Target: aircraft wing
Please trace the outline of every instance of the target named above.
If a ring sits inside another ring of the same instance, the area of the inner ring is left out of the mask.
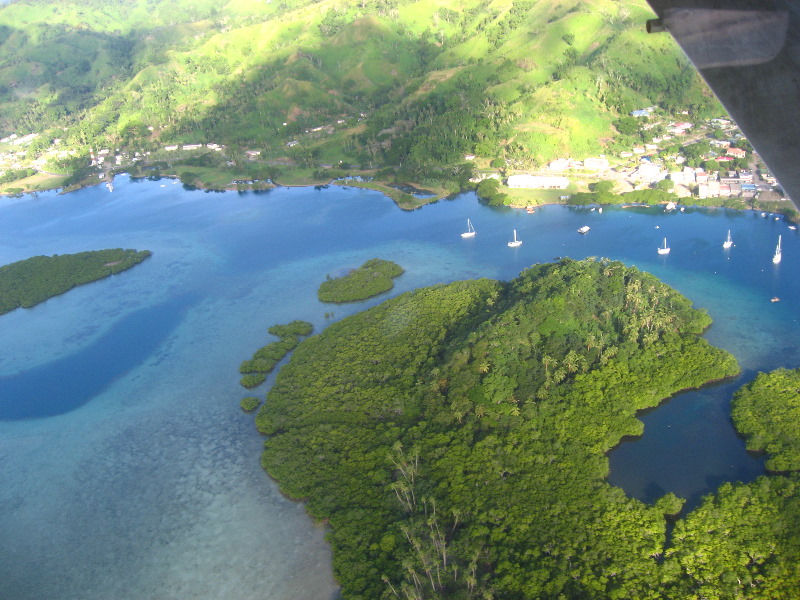
[[[648,31],[666,30],[672,35],[727,110],[762,159],[769,167],[796,206],[800,201],[800,3],[795,0],[647,0],[659,18],[648,23]]]

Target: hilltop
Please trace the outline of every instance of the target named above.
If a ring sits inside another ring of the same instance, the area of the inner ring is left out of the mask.
[[[604,152],[622,135],[613,124],[632,110],[654,105],[667,114],[685,110],[700,118],[722,110],[669,36],[646,35],[643,24],[652,14],[643,1],[571,0],[556,3],[530,0],[470,0],[466,2],[381,0],[352,3],[333,0],[265,2],[235,0],[228,3],[148,0],[120,3],[109,0],[69,1],[20,0],[0,8],[0,135],[40,133],[24,150],[29,160],[52,148],[71,153],[84,165],[91,149],[122,148],[148,156],[170,144],[216,143],[226,147],[224,155],[211,152],[190,170],[191,181],[204,179],[205,169],[246,162],[245,149],[265,167],[254,176],[269,178],[282,164],[314,170],[343,166],[393,167],[402,179],[457,189],[474,167],[498,160],[516,167],[537,166],[559,156],[583,157]],[[75,173],[75,164],[56,172]],[[465,155],[476,158],[463,167]]]

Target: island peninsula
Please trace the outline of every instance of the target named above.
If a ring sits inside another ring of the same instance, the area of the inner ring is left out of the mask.
[[[705,529],[715,499],[677,522],[675,537],[667,535],[684,502],[668,493],[650,507],[607,483],[607,452],[624,437],[643,433],[636,413],[678,392],[737,374],[736,359],[698,336],[711,322],[707,314],[649,274],[608,260],[565,261],[531,267],[509,283],[483,279],[417,289],[336,323],[299,345],[280,373],[256,419],[259,430],[269,435],[261,462],[289,496],[307,501],[308,513],[329,523],[335,570],[345,598],[559,598],[691,598],[698,588],[727,597],[758,598],[771,564],[782,579],[769,582],[770,590],[799,583],[791,568],[797,554],[791,531],[773,533],[766,543],[741,530],[736,537],[740,551],[772,544],[772,551],[741,562],[733,546],[717,559],[704,559],[716,576],[711,580],[697,564],[712,545],[723,543],[725,531]],[[760,480],[747,486],[724,486],[720,493],[726,511],[760,486],[765,499],[796,483]],[[751,516],[760,536],[771,527],[755,505]]]

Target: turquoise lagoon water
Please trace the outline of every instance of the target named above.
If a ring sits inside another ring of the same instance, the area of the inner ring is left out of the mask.
[[[258,467],[262,439],[237,404],[246,393],[238,384],[238,363],[267,341],[268,326],[303,318],[322,330],[327,323],[379,302],[332,307],[316,301],[316,288],[326,275],[339,275],[375,256],[396,260],[406,269],[392,294],[435,283],[482,276],[509,279],[527,266],[561,257],[607,256],[654,273],[710,312],[714,320],[707,339],[735,354],[744,371],[738,380],[680,395],[642,416],[646,426],[643,438],[624,443],[610,454],[610,481],[646,501],[670,490],[695,502],[723,481],[752,479],[763,472],[762,462],[746,453],[726,414],[732,391],[760,370],[799,366],[797,306],[800,241],[785,223],[751,213],[694,209],[668,215],[657,209],[606,209],[602,212],[553,206],[535,212],[483,207],[471,193],[406,213],[380,194],[353,188],[281,188],[267,193],[219,194],[187,191],[169,181],[134,181],[121,176],[112,194],[101,186],[61,196],[51,193],[0,201],[0,265],[36,255],[118,247],[152,250],[154,256],[129,271],[73,290],[36,307],[0,316],[0,598],[161,599],[217,598],[330,599],[337,595],[323,529],[306,518],[302,504],[287,500]],[[775,267],[770,260],[779,234],[783,235],[784,261]],[[479,233],[472,239],[459,238],[469,217]],[[505,246],[515,228],[524,245],[514,250]],[[672,253],[661,257],[655,249],[667,236]],[[726,251],[720,246],[730,228],[736,246]],[[592,228],[586,236],[575,233],[584,223]]]

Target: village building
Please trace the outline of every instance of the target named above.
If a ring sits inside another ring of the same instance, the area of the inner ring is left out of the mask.
[[[665,175],[660,166],[652,163],[641,163],[631,175],[631,178],[643,182],[654,182],[663,179]]]
[[[731,147],[727,148],[727,155],[731,156],[735,158],[746,158],[746,151],[742,149]]]
[[[749,183],[742,183],[741,186],[741,195],[746,198],[751,198],[755,196],[757,192],[757,188],[755,184]]]
[[[565,158],[560,158],[552,161],[548,164],[548,170],[553,171],[560,172],[568,169],[570,160]]]
[[[584,169],[599,171],[597,170],[607,170],[609,167],[609,161],[604,158],[586,158],[584,161]]]
[[[677,184],[681,184],[685,182],[684,173],[681,171],[676,171],[674,172],[670,172],[668,176],[670,180]],[[695,181],[694,180],[694,175],[692,172],[691,182]]]

